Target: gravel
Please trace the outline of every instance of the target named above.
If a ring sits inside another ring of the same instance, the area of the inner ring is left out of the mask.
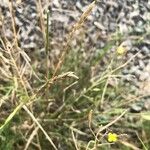
[[[76,48],[81,49],[80,45],[82,44],[82,49],[86,54],[85,62],[89,62],[95,55],[95,51],[98,55],[103,49],[111,41],[110,39],[111,35],[119,33],[121,35],[120,40],[119,38],[120,43],[112,43],[114,44],[112,49],[116,49],[118,45],[124,42],[128,50],[126,55],[124,61],[128,60],[134,55],[138,52],[140,53],[126,66],[122,72],[126,74],[132,74],[136,76],[137,80],[134,81],[137,82],[138,80],[138,85],[143,84],[140,82],[147,81],[149,84],[150,78],[150,69],[144,69],[146,68],[150,68],[150,63],[148,63],[150,59],[150,0],[114,0],[116,1],[108,0],[101,0],[96,3],[96,6],[89,17],[84,26],[75,36],[74,34],[73,47]],[[51,44],[52,48],[51,55],[59,55],[62,48],[62,44],[65,38],[67,33],[71,30],[72,26],[80,17],[92,0],[54,0],[45,5],[43,0],[42,2],[44,8],[49,8],[50,12],[50,23],[49,21],[50,28]],[[18,34],[20,42],[21,47],[26,50],[32,49],[34,48],[43,50],[43,38],[42,33],[38,24],[39,15],[37,15],[36,5],[35,0],[27,0],[19,4],[16,2],[14,2],[15,17],[17,26],[21,32]],[[8,6],[4,0],[0,0],[0,5],[1,13],[4,18],[4,29],[9,40],[13,39],[12,30],[10,26],[11,23],[10,14],[8,10]],[[108,62],[112,58],[110,53],[111,47],[106,56]],[[137,85],[133,80],[132,84]],[[3,32],[0,30],[1,34]]]

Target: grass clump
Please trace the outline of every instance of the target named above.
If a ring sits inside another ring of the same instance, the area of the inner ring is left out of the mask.
[[[122,76],[118,72],[131,61],[136,55],[123,64],[122,61],[118,63],[116,57],[118,57],[115,51],[112,55],[110,61],[103,71],[102,73],[93,73],[93,68],[96,70],[97,63],[102,60],[105,55],[114,45],[120,38],[112,39],[103,50],[103,53],[87,61],[79,49],[75,49],[71,47],[71,42],[76,31],[80,29],[95,6],[95,1],[88,6],[86,11],[81,16],[78,22],[73,27],[69,33],[62,52],[55,67],[52,70],[49,65],[49,57],[46,58],[46,69],[44,73],[39,71],[30,61],[29,57],[18,45],[16,40],[17,33],[14,31],[15,40],[11,43],[6,37],[0,40],[3,48],[0,48],[2,52],[0,56],[4,79],[0,77],[0,84],[1,108],[3,108],[1,114],[2,117],[0,129],[0,149],[25,149],[23,150],[32,149],[78,149],[76,150],[83,149],[89,150],[100,149],[139,149],[138,146],[148,147],[149,139],[146,132],[148,126],[144,123],[140,128],[144,135],[140,134],[141,138],[137,135],[135,139],[129,136],[134,134],[134,126],[130,132],[129,127],[133,123],[125,124],[128,122],[129,108],[125,102],[130,102],[130,97],[124,97],[126,93],[125,88],[120,85],[119,81]],[[47,25],[45,37],[46,41],[45,47],[47,56],[49,55],[51,51],[49,43],[50,37],[47,35],[49,30]],[[119,54],[122,55],[123,49],[119,48]],[[13,21],[13,28],[15,31],[15,22]],[[137,141],[130,142],[130,139]],[[141,144],[137,144],[140,140]],[[12,14],[12,20],[14,19]]]

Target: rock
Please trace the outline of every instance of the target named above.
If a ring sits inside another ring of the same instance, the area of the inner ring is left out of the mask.
[[[141,80],[139,81],[143,81],[149,78],[150,76],[150,74],[147,72],[143,72],[145,73],[142,73],[139,79]]]
[[[138,113],[142,111],[142,104],[133,104],[132,106],[131,104],[130,112],[134,113]]]

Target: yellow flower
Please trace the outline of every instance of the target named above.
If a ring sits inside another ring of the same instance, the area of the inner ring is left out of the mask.
[[[115,142],[119,139],[118,138],[117,134],[113,133],[108,133],[108,142]]]
[[[117,49],[117,53],[120,55],[123,55],[124,54],[126,50],[125,47],[124,48],[121,44]]]

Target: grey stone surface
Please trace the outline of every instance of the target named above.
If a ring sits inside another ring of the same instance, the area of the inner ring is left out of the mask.
[[[150,59],[150,2],[147,0],[138,1],[136,0],[100,0],[102,1],[97,1],[96,6],[89,17],[84,26],[82,30],[82,35],[80,32],[75,35],[75,39],[73,41],[73,48],[80,48],[80,45],[84,46],[82,48],[86,55],[85,61],[89,60],[93,57],[96,57],[95,52],[99,53],[110,41],[109,39],[112,34],[119,32],[123,36],[120,39],[120,43],[124,43],[124,45],[128,50],[124,60],[128,60],[134,55],[138,52],[140,53],[124,68],[123,73],[126,74],[136,75],[137,80],[132,80],[132,84],[135,84],[136,86],[140,86],[141,82],[146,81],[150,84],[149,82],[150,74],[150,65],[149,61]],[[57,56],[62,48],[62,44],[67,34],[71,29],[73,25],[80,17],[92,0],[91,1],[83,0],[55,0],[51,1],[47,0],[48,1],[42,1],[43,13],[47,11],[47,7],[50,12],[49,24],[52,50],[50,55],[56,54]],[[37,49],[43,49],[44,45],[44,38],[42,32],[41,25],[39,21],[39,11],[36,4],[37,1],[33,0],[26,0],[18,2],[19,1],[13,1],[13,9],[15,17],[16,28],[18,32],[18,38],[21,48],[27,50],[32,48]],[[3,28],[0,29],[2,39],[3,38],[2,29],[5,33],[6,37],[11,41],[14,37],[13,36],[12,28],[11,15],[9,11],[9,7],[10,3],[8,0],[0,0],[0,5],[1,15],[3,19]],[[112,47],[108,52],[108,56],[106,56],[105,62],[111,59],[110,53],[111,49],[115,50],[118,44],[114,42],[114,48]],[[137,84],[136,82],[140,82]]]

